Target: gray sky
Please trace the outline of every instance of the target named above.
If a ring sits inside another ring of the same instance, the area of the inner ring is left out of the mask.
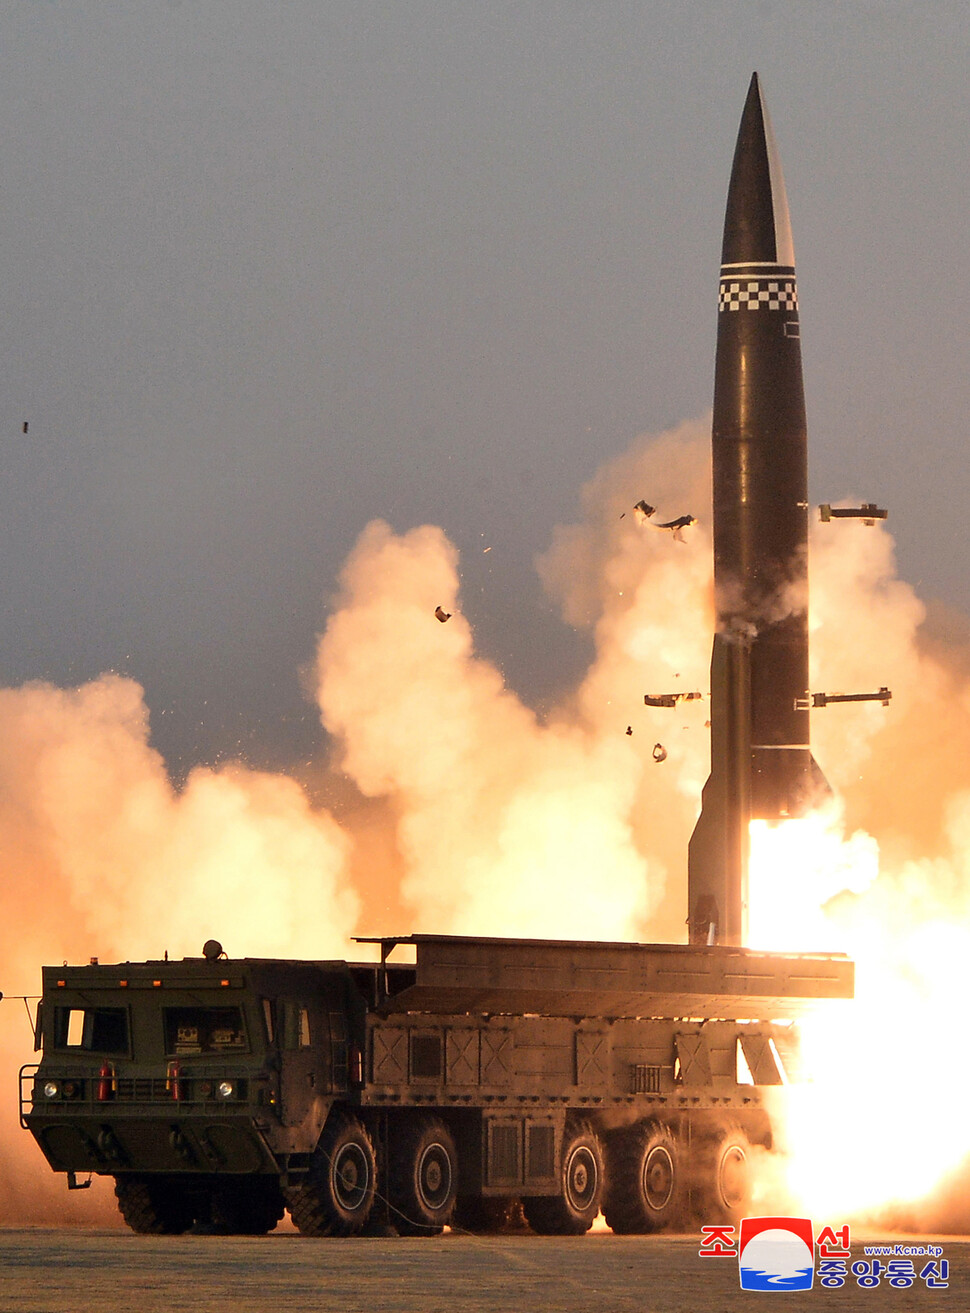
[[[638,434],[704,414],[711,402],[720,231],[734,140],[750,72],[761,72],[786,175],[798,265],[814,500],[857,495],[889,505],[903,575],[927,597],[970,611],[966,429],[970,390],[963,302],[970,279],[970,32],[963,3],[842,0],[838,3],[562,3],[210,0],[4,0],[0,7],[0,556],[0,680],[76,683],[113,668],[146,685],[155,740],[178,774],[196,761],[241,753],[256,764],[285,765],[314,753],[321,733],[299,685],[342,560],[366,521],[382,515],[399,531],[428,520],[442,525],[463,551],[464,602],[481,647],[525,697],[540,706],[581,668],[586,651],[542,599],[532,563],[556,524],[576,519],[580,484]]]

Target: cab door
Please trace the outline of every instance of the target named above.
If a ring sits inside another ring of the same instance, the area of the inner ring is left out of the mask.
[[[278,1036],[281,1060],[281,1096],[283,1124],[290,1126],[302,1124],[315,1100],[345,1093],[349,1084],[348,1028],[344,990],[341,981],[326,977],[303,995],[293,994],[279,998],[276,1005]]]
[[[319,1034],[321,1027],[321,1009],[319,1003],[301,997],[283,997],[277,1001],[277,1011],[281,1057],[281,1096],[283,1125],[294,1126],[302,1124],[309,1113],[315,1097],[326,1091],[325,1071],[319,1046],[314,1043],[314,1033]]]

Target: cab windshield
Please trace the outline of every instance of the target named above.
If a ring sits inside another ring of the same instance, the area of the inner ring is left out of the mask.
[[[241,1008],[237,1007],[180,1007],[164,1009],[165,1053],[170,1056],[249,1051]]]

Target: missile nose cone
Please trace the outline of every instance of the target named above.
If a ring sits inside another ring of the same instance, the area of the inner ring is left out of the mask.
[[[740,124],[728,193],[722,251],[722,265],[738,265],[756,263],[772,263],[788,267],[794,267],[794,254],[786,193],[779,159],[758,75],[753,73]]]

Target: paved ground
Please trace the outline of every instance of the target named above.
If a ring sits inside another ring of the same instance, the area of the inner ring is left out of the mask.
[[[741,1293],[735,1264],[726,1259],[698,1259],[696,1238],[617,1237],[599,1232],[575,1241],[528,1236],[477,1238],[447,1234],[435,1239],[307,1240],[291,1232],[256,1239],[195,1236],[153,1239],[119,1231],[0,1229],[0,1310],[21,1313],[138,1313],[299,1313],[304,1310],[350,1313],[582,1313],[689,1313],[783,1309],[788,1313],[859,1310],[899,1313],[915,1309],[970,1309],[970,1240],[941,1239],[950,1267],[948,1290],[928,1290],[922,1282],[907,1290],[846,1288],[773,1296]]]

